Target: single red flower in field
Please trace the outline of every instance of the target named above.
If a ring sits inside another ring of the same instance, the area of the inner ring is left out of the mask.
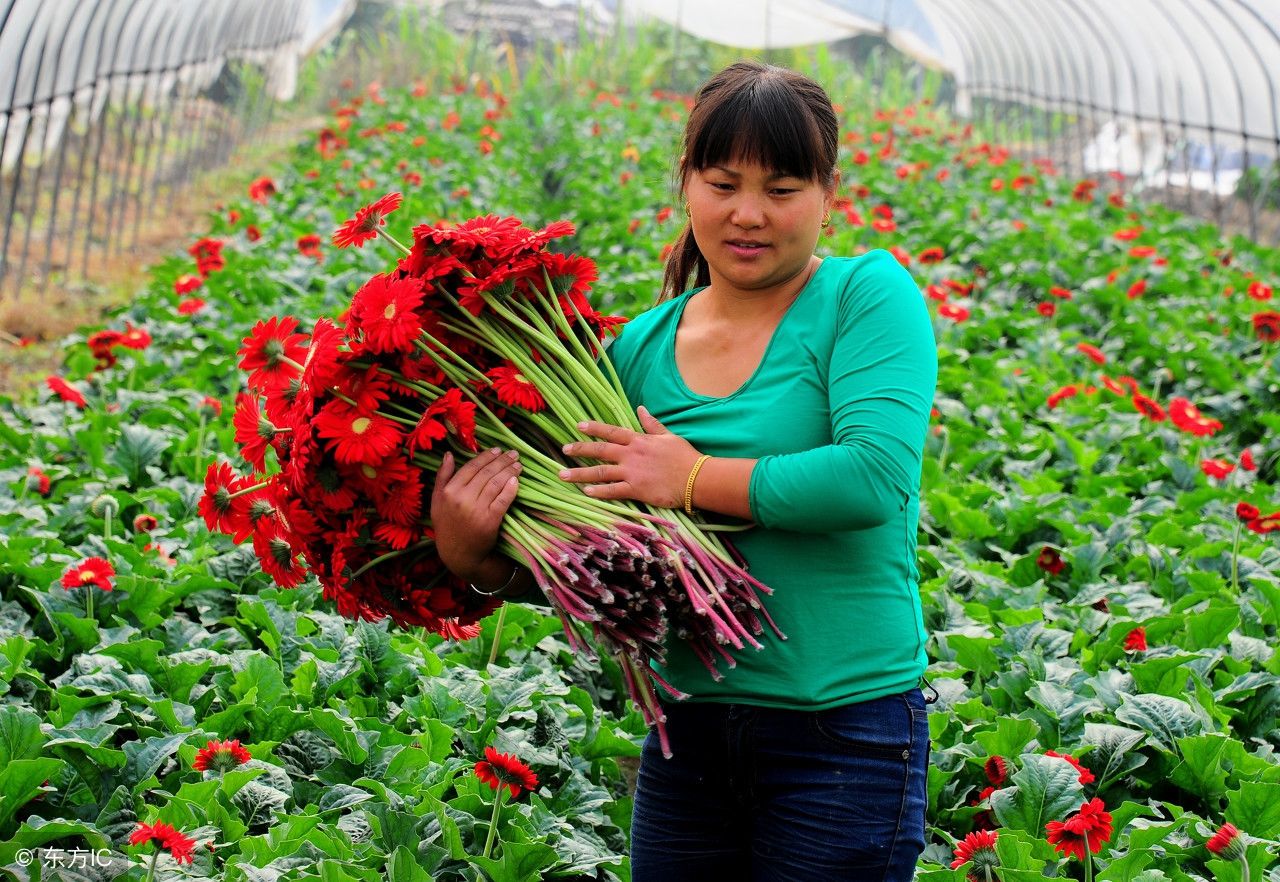
[[[1235,512],[1238,519],[1242,521],[1248,521],[1256,519],[1260,516],[1260,511],[1257,506],[1251,504],[1246,502],[1239,502],[1236,507]]]
[[[1131,257],[1144,258],[1155,256],[1158,252],[1155,246],[1133,246],[1128,252]]]
[[[895,220],[876,217],[871,222],[872,229],[877,232],[884,233],[894,232],[898,229]]]
[[[1068,300],[1072,299],[1072,293],[1068,289],[1060,287],[1050,287],[1050,294],[1055,297]]]
[[[1075,758],[1069,755],[1061,754],[1051,750],[1046,750],[1044,755],[1062,759],[1069,763],[1076,769],[1079,774],[1079,783],[1083,785],[1093,782],[1095,778],[1091,771],[1085,767]]]
[[[1224,823],[1206,843],[1207,850],[1228,860],[1246,860],[1246,836],[1236,827],[1230,823]]]
[[[1130,299],[1135,299],[1145,293],[1147,286],[1147,280],[1141,279],[1132,284],[1127,291],[1127,297]]]
[[[933,246],[924,249],[918,253],[917,258],[922,264],[932,264],[940,262],[945,259],[945,252],[941,247]]]
[[[1257,467],[1250,448],[1245,448],[1241,453],[1239,460],[1239,464],[1242,469],[1246,471],[1255,471]]]
[[[38,467],[33,466],[28,469],[27,488],[34,490],[44,497],[50,493],[51,481],[48,475]]]
[[[1054,409],[1061,401],[1079,394],[1079,387],[1073,384],[1069,384],[1060,388],[1054,392],[1050,394],[1047,400],[1047,405],[1050,409]]]
[[[147,331],[137,328],[130,323],[127,323],[127,330],[121,334],[120,340],[120,344],[131,349],[140,350],[147,348],[152,343],[152,337]]]
[[[248,762],[252,757],[248,750],[243,747],[238,739],[223,741],[209,740],[206,746],[198,751],[192,765],[193,770],[205,771],[211,768],[216,772],[223,772]]]
[[[1130,631],[1126,636],[1124,642],[1124,647],[1125,651],[1142,652],[1147,651],[1148,647],[1146,639],[1145,628],[1142,626],[1138,626]]]
[[[1280,341],[1280,312],[1269,311],[1252,315],[1252,322],[1257,338],[1265,342],[1273,342]]]
[[[1053,317],[1056,313],[1056,305],[1051,302],[1040,302],[1036,307],[1038,312],[1045,317]]]
[[[187,294],[201,287],[203,283],[202,279],[197,275],[186,274],[178,277],[174,283],[174,289],[176,294],[181,295]]]
[[[954,851],[954,859],[950,865],[950,869],[956,869],[969,862],[973,862],[973,868],[967,875],[969,882],[979,882],[990,877],[1000,865],[995,849],[998,832],[993,830],[971,832],[958,843]]]
[[[306,356],[305,335],[296,332],[298,321],[292,317],[274,317],[265,321],[259,321],[243,341],[238,353],[242,357],[239,367],[249,373],[247,384],[256,391],[275,391],[285,388],[300,374],[301,362]]]
[[[396,448],[402,438],[395,422],[376,412],[367,414],[339,400],[328,403],[316,416],[313,425],[318,435],[327,441],[326,446],[334,452],[335,459],[340,463],[366,463],[375,464],[384,458]]]
[[[196,842],[171,826],[159,820],[154,825],[142,824],[130,835],[129,843],[135,845],[150,843],[169,851],[176,863],[193,863],[193,852]]]
[[[535,385],[522,374],[514,365],[510,364],[493,368],[486,375],[491,379],[493,388],[498,398],[504,405],[520,407],[533,412],[538,412],[546,408],[546,401]]]
[[[499,753],[493,746],[485,747],[485,760],[476,763],[475,770],[479,779],[498,791],[505,786],[510,790],[512,798],[518,797],[522,789],[531,791],[538,786],[536,774],[525,764],[513,755]]]
[[[1273,295],[1273,290],[1271,286],[1257,280],[1249,284],[1247,291],[1247,295],[1253,299],[1260,301],[1266,301],[1271,299]]]
[[[1211,478],[1224,479],[1237,467],[1232,463],[1221,459],[1215,459],[1211,458],[1202,460],[1200,464],[1202,472]]]
[[[248,194],[250,199],[261,204],[266,204],[270,196],[278,192],[273,180],[269,177],[263,176],[250,183],[248,190]]]
[[[69,589],[92,584],[104,591],[109,591],[113,590],[111,579],[115,574],[114,568],[108,561],[100,557],[91,557],[65,572],[61,579],[61,584]]]
[[[1118,230],[1114,233],[1114,238],[1119,241],[1131,241],[1139,236],[1144,230],[1143,225],[1130,228],[1126,228]]]
[[[1082,804],[1076,813],[1063,822],[1051,821],[1046,824],[1047,838],[1058,852],[1069,857],[1073,855],[1082,861],[1086,859],[1087,852],[1097,853],[1105,842],[1109,841],[1112,831],[1112,819],[1101,799],[1095,798]]]
[[[1134,392],[1132,396],[1132,402],[1137,410],[1145,416],[1155,422],[1162,422],[1167,418],[1164,409],[1155,401],[1149,397],[1140,393]]]
[[[217,399],[206,395],[202,400],[200,404],[202,415],[215,418],[221,415],[222,409],[222,403]]]
[[[118,361],[113,351],[114,347],[120,344],[122,335],[120,331],[105,329],[89,335],[86,340],[87,345],[97,361],[94,370],[104,370],[114,365]]]
[[[1104,353],[1097,347],[1084,341],[1076,345],[1077,350],[1096,363],[1100,365],[1106,364],[1107,359]]]
[[[1223,428],[1223,424],[1219,421],[1204,416],[1192,402],[1185,398],[1177,397],[1170,400],[1169,413],[1170,420],[1180,429],[1200,437],[1210,436]]]
[[[261,233],[259,229],[256,225],[248,225],[245,229],[245,233],[246,239],[250,242],[258,242],[261,238]]]
[[[970,312],[967,308],[953,304],[947,303],[942,303],[938,309],[938,314],[943,317],[950,319],[958,323],[967,320],[970,316]]]
[[[194,297],[181,300],[177,307],[177,312],[182,315],[191,315],[200,311],[205,307],[206,303],[202,298]]]
[[[296,243],[297,248],[300,254],[304,256],[316,259],[317,261],[322,260],[323,256],[321,249],[322,241],[321,237],[316,234],[307,234],[297,238]]]
[[[394,279],[384,273],[372,277],[357,293],[352,303],[352,313],[364,334],[364,347],[373,353],[410,352],[423,328],[417,310],[421,307],[425,294],[421,280],[413,277]]]
[[[1246,528],[1261,535],[1280,530],[1280,512],[1273,512],[1273,513],[1255,518],[1246,523]]]
[[[221,240],[210,238],[202,238],[191,245],[187,250],[190,255],[198,260],[206,258],[219,257],[225,243]]]
[[[984,762],[984,772],[987,778],[993,787],[1000,787],[1007,779],[1007,763],[1004,757],[997,755],[992,755]]]
[[[276,584],[285,589],[296,587],[307,577],[307,568],[302,559],[303,550],[294,538],[280,528],[273,522],[269,521],[260,529],[256,529],[253,534],[253,545],[262,570],[272,577]]]
[[[1067,564],[1062,560],[1058,551],[1046,545],[1040,552],[1036,560],[1036,565],[1052,575],[1058,575]]]
[[[158,519],[154,516],[146,513],[137,515],[134,519],[133,524],[134,532],[144,533],[148,533],[158,526]]]
[[[82,409],[86,406],[87,402],[82,393],[59,377],[51,375],[47,377],[45,382],[49,389],[64,401],[71,403]]]
[[[335,246],[342,248],[351,246],[362,247],[365,242],[377,237],[379,226],[385,225],[385,217],[400,207],[403,197],[399,192],[392,192],[357,210],[354,216],[342,224],[333,235],[332,240]]]

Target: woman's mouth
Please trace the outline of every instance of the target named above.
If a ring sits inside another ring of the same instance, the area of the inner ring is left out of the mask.
[[[726,242],[727,247],[736,255],[744,257],[750,257],[758,255],[764,251],[768,246],[767,244],[754,241],[755,240],[730,240]]]

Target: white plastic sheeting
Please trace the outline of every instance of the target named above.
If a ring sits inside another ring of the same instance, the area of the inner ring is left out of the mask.
[[[861,33],[879,33],[908,55],[955,76],[958,111],[967,112],[973,97],[992,97],[1055,110],[1090,113],[1101,122],[1112,118],[1176,129],[1180,138],[1214,143],[1218,148],[1276,157],[1280,152],[1280,89],[1272,79],[1280,70],[1280,0],[826,0],[622,0],[625,15],[656,18],[702,38],[742,48],[768,48],[839,40]]]
[[[242,60],[262,66],[265,72],[267,93],[276,100],[288,100],[296,90],[298,59],[323,34],[348,17],[356,0],[25,0],[0,0],[0,168],[10,172],[22,156],[35,165],[57,147],[69,117],[86,126],[97,120],[107,103],[155,105],[201,92],[214,82],[228,60]]]

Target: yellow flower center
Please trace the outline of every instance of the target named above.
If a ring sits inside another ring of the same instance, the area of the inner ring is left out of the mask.
[[[395,315],[396,310],[394,302],[387,305],[384,311],[384,318],[388,320],[392,319]]]
[[[364,417],[360,417],[353,421],[351,425],[352,431],[357,434],[363,434],[369,427],[371,423],[371,419]]]
[[[86,584],[95,581],[95,573],[90,570],[86,570],[80,573],[80,580],[82,584]]]
[[[531,381],[530,381],[521,373],[517,372],[512,375],[512,378],[518,382],[529,385],[532,385]]]
[[[377,470],[369,465],[363,464],[361,468],[365,477],[371,480],[377,478]]]

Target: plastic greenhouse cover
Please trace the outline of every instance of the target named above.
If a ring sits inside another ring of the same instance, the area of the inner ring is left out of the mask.
[[[745,48],[781,47],[840,40],[861,33],[880,33],[904,53],[956,76],[958,109],[966,113],[974,96],[1005,98],[1053,109],[1087,107],[1099,121],[1113,117],[1175,128],[1184,139],[1211,141],[1224,150],[1247,148],[1274,157],[1280,150],[1280,91],[1272,76],[1280,70],[1280,0],[898,0],[621,0],[623,15],[656,18],[704,39]]]

